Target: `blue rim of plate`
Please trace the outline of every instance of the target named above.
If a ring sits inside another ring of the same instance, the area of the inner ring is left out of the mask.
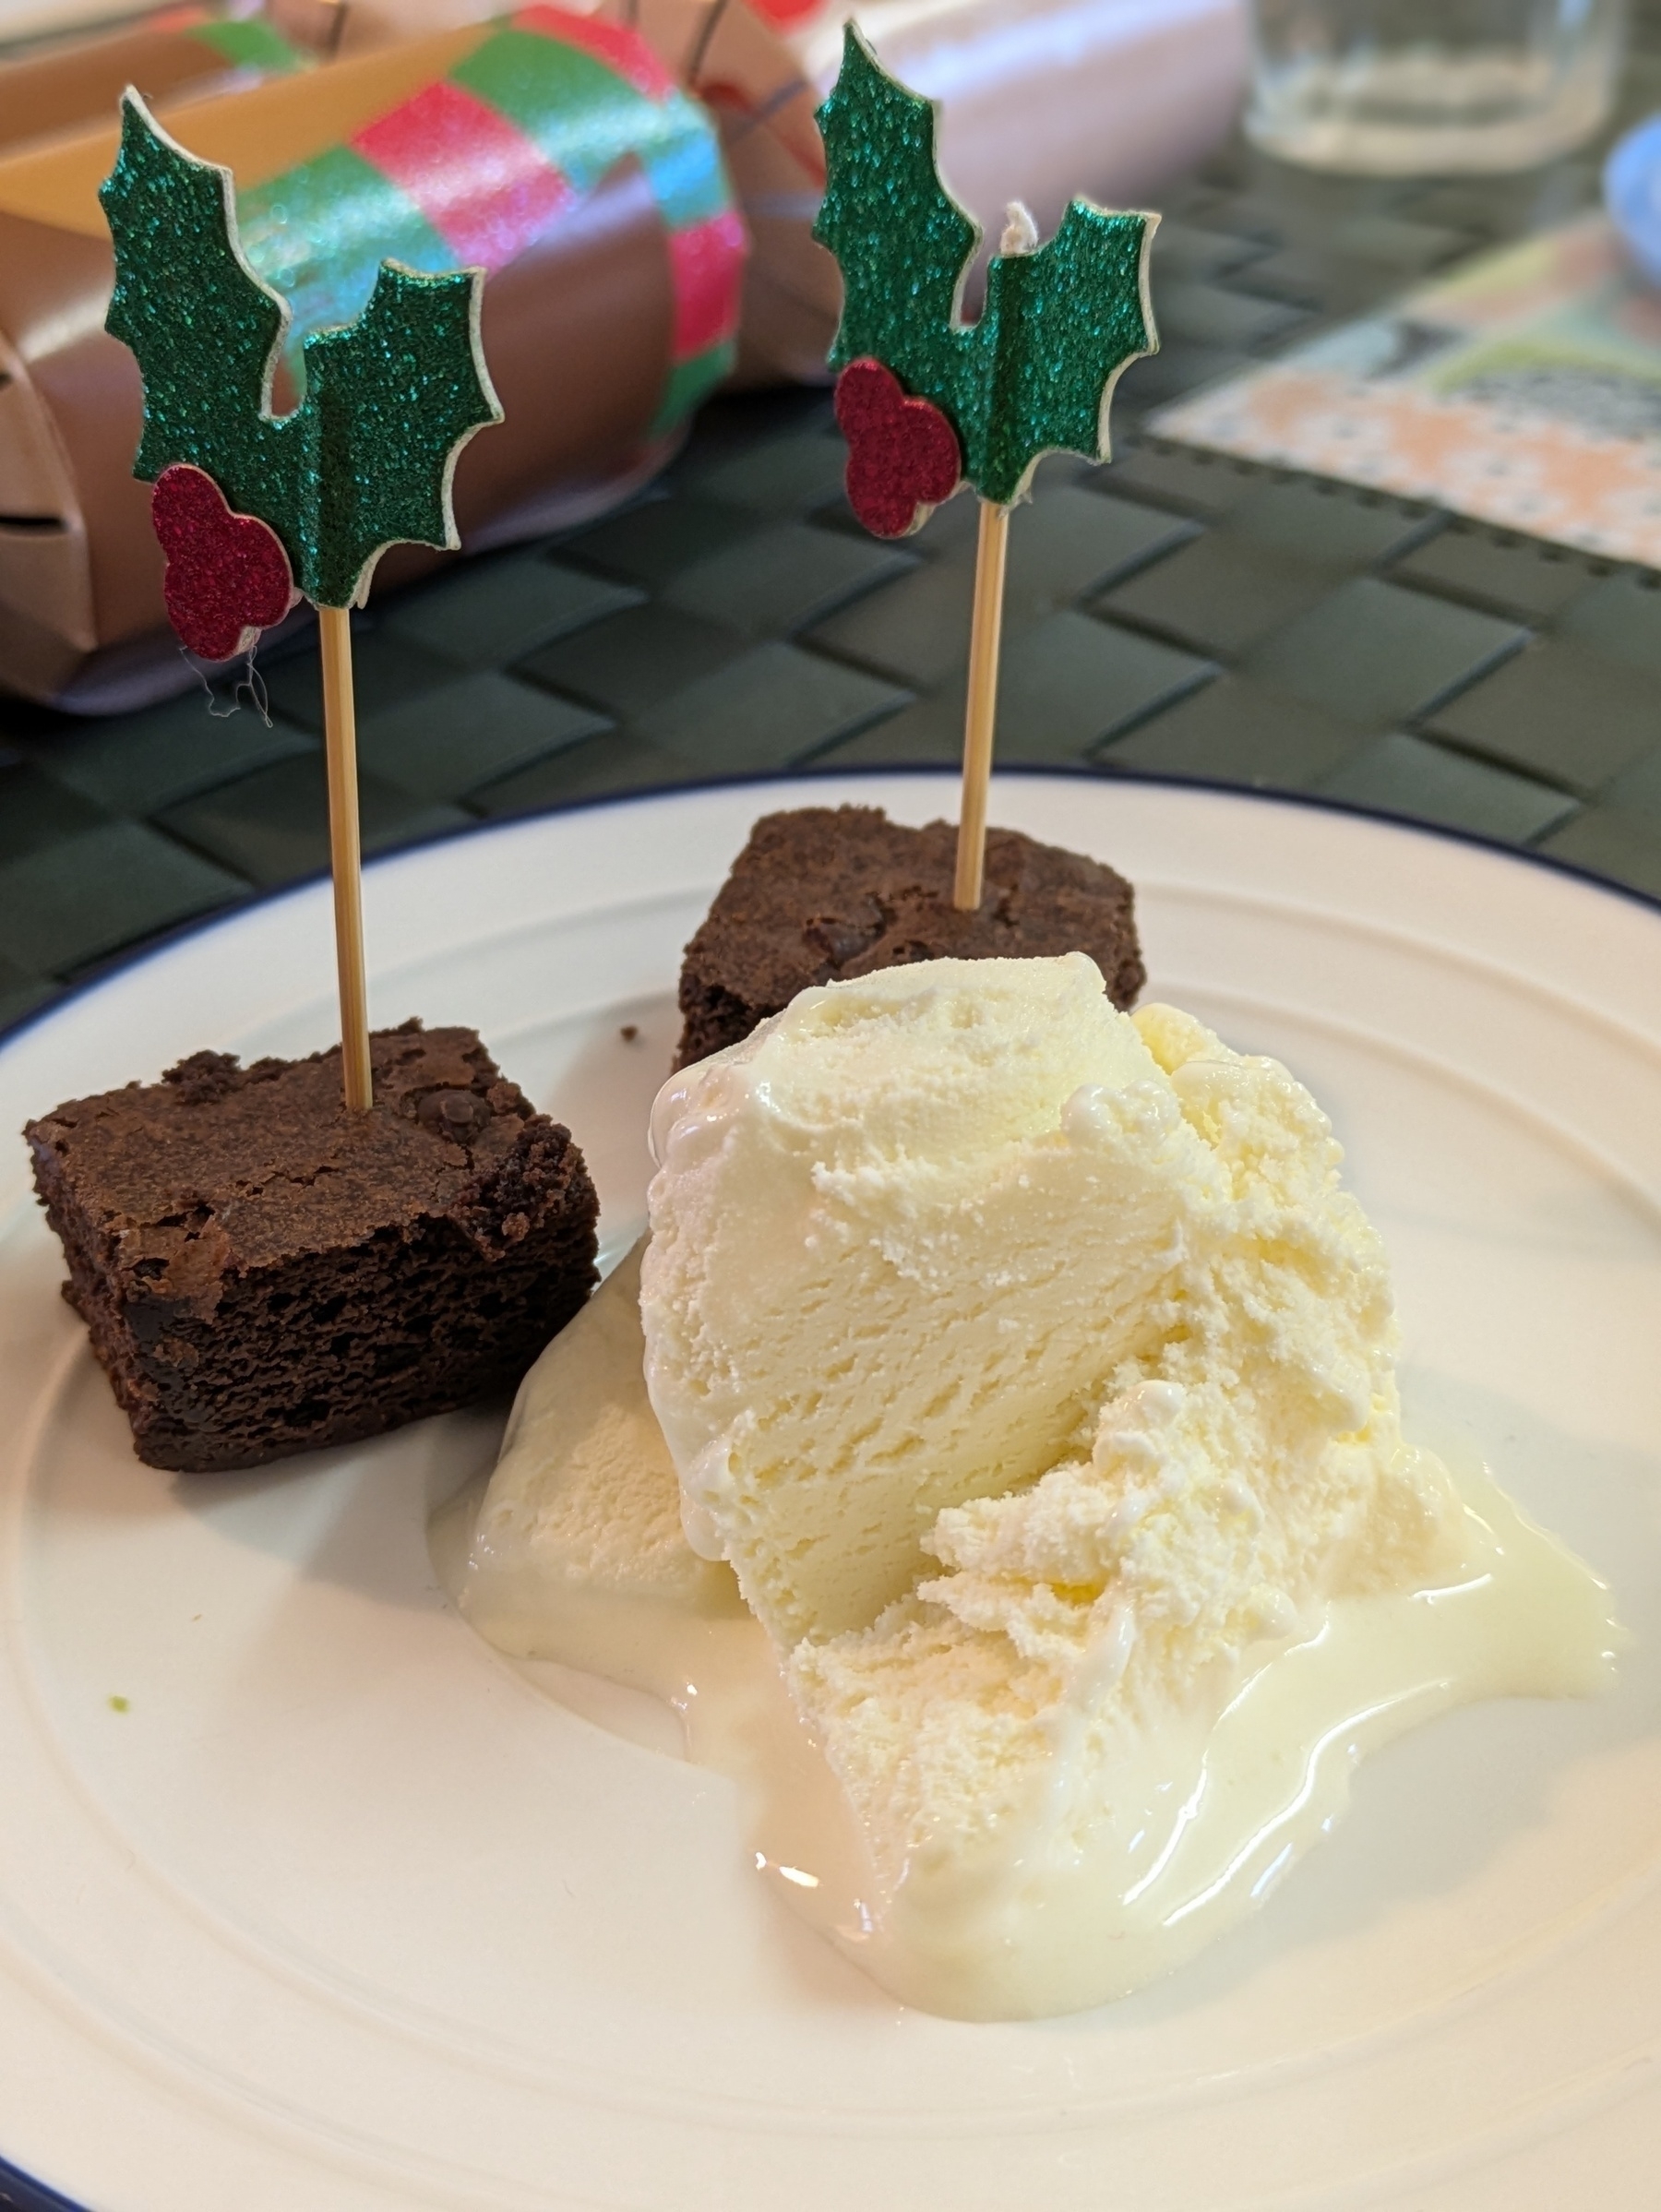
[[[4,2159],[0,2159],[0,2212],[86,2212],[86,2208],[33,2180]]]
[[[1367,820],[1487,852],[1583,884],[1661,915],[1661,898],[1566,861],[1471,831],[1316,794],[1285,792],[1216,779],[1010,762],[1005,773],[1111,785],[1117,783],[1199,791]],[[413,852],[516,829],[526,822],[704,791],[857,778],[874,781],[932,775],[949,786],[959,771],[943,764],[855,764],[841,769],[829,762],[759,776],[705,778],[560,803],[506,818],[443,831],[387,848],[365,862],[365,872]],[[0,1050],[82,996],[166,951],[328,878],[328,869],[320,869],[162,933],[135,950],[117,954],[53,998],[0,1029]],[[30,2176],[0,2156],[0,2212],[90,2212],[88,2208]]]

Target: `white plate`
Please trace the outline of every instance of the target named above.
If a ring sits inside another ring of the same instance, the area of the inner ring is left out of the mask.
[[[1561,874],[1433,836],[1301,807],[1193,790],[1010,775],[993,818],[1112,858],[1137,880],[1153,989],[1293,1065],[1334,1113],[1357,1189],[1392,1243],[1407,1334],[1407,1398],[1422,1431],[1476,1446],[1524,1503],[1607,1575],[1638,1640],[1607,1701],[1476,1707],[1425,1728],[1364,1767],[1348,1818],[1248,1926],[1169,1982],[1102,2013],[1036,2026],[962,2026],[902,2011],[771,1903],[742,1862],[739,1815],[723,1781],[623,1741],[537,1695],[445,1608],[423,1542],[425,1510],[489,1456],[490,1420],[460,1417],[246,1477],[177,1479],[143,1469],[56,1285],[60,1262],[8,1153],[0,1288],[0,2150],[98,2212],[604,2207],[641,2212],[1191,2211],[1390,2205],[1422,2212],[1650,2206],[1661,2151],[1661,915]],[[695,792],[518,824],[381,864],[367,887],[376,1019],[468,1020],[588,1148],[614,1229],[642,1208],[641,1117],[671,1047],[677,952],[756,813],[775,805],[876,795],[904,819],[950,809],[949,784],[923,776]],[[331,1035],[327,900],[312,887],[165,950],[68,1004],[0,1050],[0,1126],[209,1045],[248,1051],[309,1049]]]

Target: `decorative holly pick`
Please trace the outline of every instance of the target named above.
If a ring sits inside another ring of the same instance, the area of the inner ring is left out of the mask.
[[[191,156],[155,124],[137,93],[124,96],[121,150],[100,193],[114,245],[116,281],[105,327],[135,352],[144,384],[144,424],[134,473],[157,483],[152,510],[168,559],[168,608],[187,645],[216,658],[287,609],[294,584],[319,610],[345,1099],[353,1110],[372,1105],[364,943],[349,607],[364,600],[379,553],[400,541],[457,547],[450,488],[459,451],[477,430],[502,418],[482,355],[478,328],[482,270],[425,276],[383,262],[369,301],[352,324],[307,335],[303,345],[305,399],[285,417],[272,414],[269,397],[290,314],[284,301],[256,277],[238,245],[231,172]]]
[[[1040,246],[1023,209],[1012,209],[1000,252],[989,264],[984,311],[973,325],[962,320],[961,295],[981,231],[947,191],[937,169],[935,106],[890,78],[854,25],[847,24],[839,80],[818,114],[827,152],[828,185],[814,235],[835,255],[842,272],[845,305],[829,361],[841,372],[837,412],[850,440],[848,491],[857,514],[880,535],[896,515],[915,528],[941,496],[925,474],[922,419],[902,430],[897,406],[925,408],[953,435],[964,474],[982,498],[955,903],[971,910],[981,903],[986,793],[992,754],[1009,509],[1026,495],[1039,458],[1059,448],[1106,460],[1111,391],[1126,365],[1157,347],[1147,291],[1147,257],[1157,214],[1108,212],[1074,198],[1054,237]],[[894,389],[879,397],[873,372],[886,374]]]

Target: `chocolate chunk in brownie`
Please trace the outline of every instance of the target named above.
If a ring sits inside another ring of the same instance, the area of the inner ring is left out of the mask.
[[[933,958],[1042,957],[1082,950],[1097,962],[1116,1006],[1129,1008],[1146,978],[1135,928],[1132,887],[1110,867],[1013,831],[990,830],[986,837],[984,897],[977,912],[962,913],[951,905],[958,831],[941,820],[915,830],[891,822],[879,808],[843,806],[783,811],[760,819],[685,954],[678,994],[685,1023],[676,1063],[682,1067],[739,1040],[806,987]]]
[[[366,1114],[343,1108],[339,1048],[296,1061],[197,1053],[162,1079],[66,1104],[28,1127],[37,1188],[69,1263],[65,1295],[85,1321],[145,1462],[182,1471],[229,1470],[368,1435],[513,1387],[550,1337],[581,1307],[595,1279],[597,1196],[569,1131],[539,1113],[498,1070],[473,1031],[408,1024],[371,1038],[376,1103]]]

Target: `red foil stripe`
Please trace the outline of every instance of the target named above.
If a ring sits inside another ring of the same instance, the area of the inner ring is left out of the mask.
[[[667,239],[675,298],[673,360],[684,361],[735,335],[738,323],[742,270],[747,238],[740,214],[732,210],[670,234]]]
[[[676,81],[636,32],[623,27],[576,15],[553,6],[536,5],[517,11],[512,19],[515,28],[548,36],[589,54],[624,78],[635,90],[654,101],[663,101],[678,90]]]
[[[532,141],[496,109],[447,79],[429,85],[355,135],[353,149],[398,185],[465,265],[501,269],[533,242],[576,196],[569,183]]]

